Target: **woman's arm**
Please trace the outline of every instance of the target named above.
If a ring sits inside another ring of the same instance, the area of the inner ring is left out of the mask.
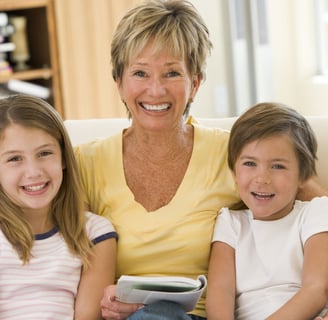
[[[314,318],[324,307],[328,299],[328,232],[323,232],[311,236],[306,242],[304,248],[304,260],[302,274],[302,285],[300,290],[283,306],[277,311],[266,319],[269,320],[294,319],[303,320]]]
[[[101,301],[101,310],[103,319],[108,320],[113,320],[118,319],[122,320],[126,319],[144,305],[140,304],[131,304],[120,302],[115,299],[116,285],[111,285],[105,288],[103,297]]]
[[[116,251],[116,238],[111,238],[98,243],[94,246],[92,251],[93,253],[91,260],[90,267],[84,272],[82,272],[75,305],[75,315],[74,320],[95,320],[102,319],[101,314],[100,302],[103,295],[104,290],[107,285],[114,283],[115,279]]]
[[[314,179],[308,179],[302,186],[298,191],[296,199],[297,198],[298,200],[307,201],[311,200],[315,197],[322,196],[328,196],[328,190],[326,189],[322,186]]]
[[[235,278],[235,250],[227,244],[220,242],[214,242],[212,245],[210,261],[209,265],[208,284],[206,298],[206,314],[208,320],[220,320],[218,319],[230,320],[234,320],[235,294],[236,281]]]

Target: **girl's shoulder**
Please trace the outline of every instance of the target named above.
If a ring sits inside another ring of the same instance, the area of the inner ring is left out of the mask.
[[[86,218],[86,228],[88,235],[91,240],[93,240],[98,237],[105,236],[106,234],[107,238],[117,238],[117,234],[113,225],[109,220],[109,219],[91,212],[89,211],[85,212]]]

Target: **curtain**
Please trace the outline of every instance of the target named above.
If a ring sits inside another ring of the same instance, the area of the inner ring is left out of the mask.
[[[121,117],[126,117],[125,108],[120,99],[115,83],[112,79],[110,59],[110,45],[113,32],[119,20],[127,10],[141,0],[55,0],[56,24],[60,65],[60,74],[62,87],[64,111],[64,119],[71,119]]]

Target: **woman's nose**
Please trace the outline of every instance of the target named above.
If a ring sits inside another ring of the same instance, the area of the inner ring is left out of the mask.
[[[164,95],[166,91],[165,87],[164,82],[162,79],[158,78],[152,78],[149,80],[148,91],[151,96],[160,96]]]

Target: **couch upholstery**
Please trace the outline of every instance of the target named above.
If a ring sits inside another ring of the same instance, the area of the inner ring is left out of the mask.
[[[109,118],[107,119],[96,119],[74,120],[65,120],[65,124],[67,128],[72,141],[73,145],[86,142],[98,138],[103,138],[118,132],[129,125],[128,119],[122,118]],[[328,135],[328,116],[308,116],[307,118],[316,134],[318,142],[318,157],[317,170],[319,183],[328,188],[328,164],[325,163],[325,160],[328,156],[328,143],[327,139]],[[230,129],[236,118],[213,118],[211,119],[198,119],[196,120],[203,124],[212,127],[219,127],[225,129]]]

